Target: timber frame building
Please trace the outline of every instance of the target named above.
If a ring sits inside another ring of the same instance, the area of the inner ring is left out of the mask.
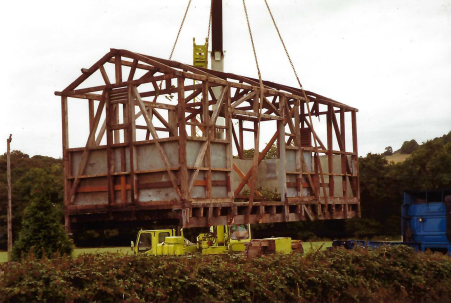
[[[86,228],[111,228],[123,226],[147,226],[149,222],[157,221],[184,227],[197,227],[228,224],[280,222],[358,217],[360,212],[356,114],[358,110],[337,101],[306,91],[308,103],[300,89],[265,81],[262,101],[259,80],[233,74],[214,71],[123,50],[113,49],[88,69],[82,69],[82,74],[64,90],[55,94],[61,97],[64,176],[64,197],[66,228],[71,231]],[[69,129],[69,118],[76,119],[68,111],[68,99],[85,99],[89,133],[84,146],[69,146],[69,137],[80,129]],[[259,127],[270,138],[256,158],[245,160],[245,150],[259,146]],[[325,116],[318,122],[324,124],[326,140],[322,141],[313,128],[311,116]],[[265,179],[272,179],[278,194],[268,198],[258,189],[265,186]],[[272,146],[277,146],[276,160],[264,160]],[[350,142],[346,142],[345,122],[351,121]],[[96,79],[102,81],[95,86],[79,88]],[[245,140],[245,132],[251,132],[253,140]]]

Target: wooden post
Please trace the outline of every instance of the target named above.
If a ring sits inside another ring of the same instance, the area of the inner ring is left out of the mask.
[[[332,105],[328,105],[327,120],[327,137],[328,161],[329,183],[329,197],[333,197],[335,196],[334,191],[334,180],[333,159],[333,140],[332,127],[333,127],[332,123],[333,107]]]
[[[285,125],[283,120],[277,120],[277,126],[279,134],[278,141],[278,151],[280,162],[280,169],[279,171],[280,175],[281,197],[281,201],[285,201],[286,191],[287,193],[286,184],[286,161],[285,138]],[[280,110],[285,116],[286,112],[285,105],[286,100],[284,96],[281,96],[280,101]]]
[[[70,233],[70,223],[67,208],[70,202],[71,183],[67,178],[72,175],[70,172],[71,164],[68,151],[67,150],[69,147],[69,139],[68,116],[68,110],[67,97],[61,97],[62,121],[62,138],[63,160],[63,183],[64,193],[63,197],[65,213],[65,228],[67,233]]]
[[[178,100],[179,138],[179,148],[180,182],[181,186],[180,187],[182,201],[187,201],[189,197],[188,182],[187,158],[186,153],[187,135],[186,131],[185,108],[186,103],[185,102],[184,82],[184,78],[178,77]]]
[[[352,114],[352,127],[353,149],[353,155],[355,163],[355,171],[353,172],[354,178],[353,178],[356,185],[355,187],[356,189],[358,201],[360,202],[360,197],[359,176],[358,151],[357,130],[357,124],[356,111],[352,111],[351,116]],[[360,203],[358,205],[358,217],[360,218],[361,214]],[[347,211],[348,207],[346,204],[346,209]]]
[[[8,261],[11,261],[12,243],[13,245],[12,236],[12,194],[11,181],[10,148],[10,144],[12,140],[12,136],[11,133],[9,137],[7,140],[7,180],[8,202],[7,217],[8,243]]]

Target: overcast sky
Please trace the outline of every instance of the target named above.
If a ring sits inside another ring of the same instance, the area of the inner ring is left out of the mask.
[[[332,0],[279,1],[268,0],[304,87],[309,90],[358,108],[359,153],[383,152],[385,147],[391,145],[396,151],[405,140],[415,139],[420,143],[449,132],[451,127],[451,1],[383,0],[374,1]],[[112,48],[121,48],[163,58],[168,58],[188,1],[183,0],[147,1],[62,1],[41,0],[37,1],[3,1],[0,13],[2,71],[0,75],[1,91],[0,128],[1,154],[6,150],[6,140],[9,134],[13,134],[12,148],[33,155],[61,156],[61,119],[60,98],[53,95],[55,91],[61,91],[81,74],[80,69],[89,67]],[[263,79],[296,86],[296,82],[263,0],[246,0]],[[241,0],[224,0],[224,48],[226,52],[225,71],[248,76],[257,77],[250,41]],[[200,43],[206,38],[209,13],[209,0],[192,0],[192,4],[177,46],[172,59],[192,64],[192,37]]]

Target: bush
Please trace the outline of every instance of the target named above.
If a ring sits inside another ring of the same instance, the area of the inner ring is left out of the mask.
[[[22,223],[23,226],[18,239],[14,244],[12,254],[13,260],[19,260],[22,253],[28,253],[33,248],[35,249],[37,258],[41,258],[45,254],[50,257],[57,251],[62,254],[71,254],[73,249],[72,242],[59,222],[59,216],[55,206],[50,201],[43,191],[36,191],[30,205],[26,207]]]
[[[391,247],[383,247],[371,252],[362,249],[347,251],[341,248],[328,251],[316,251],[303,257],[299,254],[285,255],[268,255],[248,261],[239,256],[221,255],[178,257],[165,257],[122,255],[114,254],[82,255],[75,259],[64,257],[36,260],[32,254],[20,263],[5,263],[0,265],[0,271],[3,275],[0,281],[0,302],[35,301],[72,302],[248,302],[434,302],[450,302],[451,295],[451,263],[449,257],[436,253],[417,253],[405,246]]]

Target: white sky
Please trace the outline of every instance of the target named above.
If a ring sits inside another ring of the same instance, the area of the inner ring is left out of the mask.
[[[420,143],[449,132],[451,128],[451,1],[437,0],[424,1],[412,0],[345,1],[331,0],[280,1],[268,0],[272,10],[305,88],[359,109],[358,118],[359,154],[364,155],[369,152],[382,152],[388,144],[397,150],[405,140],[415,139]],[[54,95],[54,91],[61,91],[81,74],[80,69],[89,67],[112,48],[121,48],[163,58],[168,58],[188,0],[142,1],[89,0],[65,1],[42,0],[38,1],[3,1],[0,13],[2,71],[0,75],[1,91],[0,129],[1,153],[6,149],[6,140],[9,134],[13,134],[12,148],[33,155],[38,154],[61,158],[61,119],[60,98]],[[265,6],[263,0],[247,0],[247,4],[262,75],[265,80],[296,86],[296,82]],[[226,51],[225,71],[253,77],[257,76],[241,0],[224,0],[224,47]],[[173,58],[178,61],[192,64],[192,37],[199,43],[206,38],[210,0],[192,0],[192,4]],[[263,135],[262,143],[268,139]]]

